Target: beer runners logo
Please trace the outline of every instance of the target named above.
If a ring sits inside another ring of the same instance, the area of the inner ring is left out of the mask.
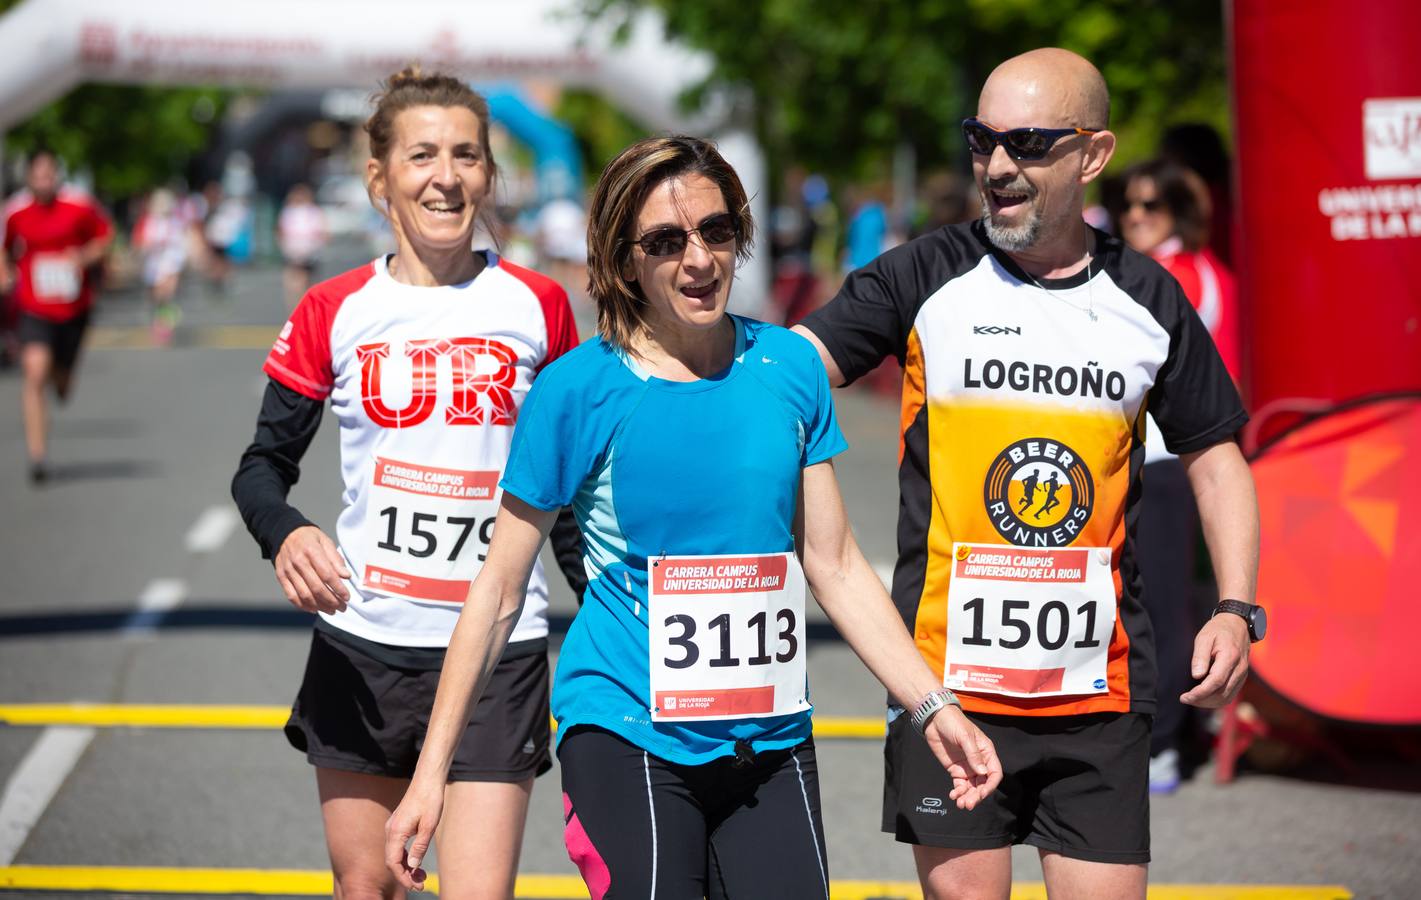
[[[1029,438],[1015,442],[1000,453],[989,467],[984,489],[984,497],[988,513],[998,533],[1010,543],[1020,546],[1056,547],[1068,545],[1079,535],[1093,509],[1093,483],[1089,470],[1074,451],[1064,443],[1043,438]]]

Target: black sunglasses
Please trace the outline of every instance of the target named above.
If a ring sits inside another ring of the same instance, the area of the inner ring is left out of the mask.
[[[1058,140],[1065,137],[1096,134],[1099,130],[1075,128],[1018,128],[1005,131],[997,130],[973,117],[962,120],[963,133],[970,150],[975,154],[990,156],[998,145],[1002,145],[1013,160],[1035,161],[1044,158]]]
[[[728,243],[737,239],[739,235],[739,219],[731,213],[722,213],[705,218],[697,227],[688,230],[671,227],[658,228],[637,239],[625,242],[639,245],[649,257],[664,257],[677,255],[685,249],[691,233],[699,233],[707,245],[718,245]]]
[[[1138,207],[1143,209],[1146,213],[1155,213],[1165,209],[1165,204],[1163,200],[1159,198],[1153,198],[1146,200],[1142,200],[1126,201],[1124,210],[1129,211]]]

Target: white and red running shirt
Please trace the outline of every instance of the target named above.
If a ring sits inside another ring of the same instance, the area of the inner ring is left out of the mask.
[[[446,647],[470,584],[485,558],[500,497],[497,483],[504,468],[518,412],[534,378],[544,366],[577,344],[576,328],[565,292],[555,281],[501,259],[491,251],[482,251],[488,266],[469,283],[419,288],[395,281],[383,258],[316,285],[306,294],[279,335],[263,367],[270,378],[318,402],[328,397],[339,425],[344,504],[336,528],[337,542],[354,576],[347,584],[352,596],[346,612],[322,615],[329,624],[371,641],[409,647]],[[510,641],[546,637],[547,582],[540,562],[534,566],[523,611]]]

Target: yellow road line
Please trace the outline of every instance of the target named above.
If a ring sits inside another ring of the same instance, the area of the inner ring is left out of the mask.
[[[151,893],[331,895],[333,888],[332,875],[327,871],[176,868],[50,866],[13,866],[0,869],[0,890],[110,891]]]
[[[282,727],[289,715],[289,708],[274,706],[101,704],[73,703],[69,704],[22,704],[0,705],[0,722],[18,726],[83,725],[93,727],[155,727],[245,729],[268,729]]]
[[[240,729],[266,729],[283,727],[289,714],[289,708],[279,706],[106,704],[0,704],[0,723],[18,726],[150,727]],[[878,740],[884,736],[883,718],[815,716],[814,733],[818,739],[843,739]]]
[[[89,329],[85,340],[86,346],[90,349],[142,349],[154,347],[149,330],[137,327],[96,326]]]
[[[182,329],[179,337],[181,346],[229,349],[269,349],[281,325],[217,325]],[[138,326],[97,326],[91,329],[87,337],[87,346],[92,349],[156,349],[149,328]]]
[[[816,715],[813,719],[813,731],[816,739],[837,739],[882,740],[885,733],[885,720],[883,716],[875,717],[860,717],[822,716]]]
[[[156,893],[330,896],[333,886],[330,872],[323,871],[238,869],[50,866],[22,866],[0,867],[0,890],[33,890]],[[1149,886],[1150,900],[1346,900],[1353,895],[1341,886],[1261,885],[1199,885],[1163,884]],[[589,895],[578,876],[525,875],[517,877],[515,895],[526,900],[582,900]],[[831,900],[869,900],[873,898],[901,898],[905,900],[922,900],[917,882],[849,880],[834,880],[831,884]],[[1046,894],[1042,883],[1022,883],[1013,887],[1011,900],[1045,900]],[[437,891],[437,876],[431,876],[429,889]]]

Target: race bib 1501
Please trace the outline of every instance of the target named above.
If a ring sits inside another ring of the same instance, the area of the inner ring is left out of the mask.
[[[1107,692],[1108,647],[1116,616],[1116,595],[1111,570],[1111,551],[1107,548],[1080,547],[1043,549],[955,542],[948,601],[948,627],[944,683],[949,689],[1023,697],[1100,694]]]
[[[661,557],[648,562],[651,713],[653,721],[722,720],[785,715],[808,709],[804,612],[805,580],[799,561],[793,552],[776,554]]]

